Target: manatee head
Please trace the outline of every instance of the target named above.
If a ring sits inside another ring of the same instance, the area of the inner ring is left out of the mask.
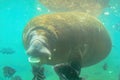
[[[48,48],[47,45],[46,40],[45,42],[45,37],[41,35],[34,34],[34,36],[32,33],[32,36],[30,40],[29,47],[27,50],[27,55],[29,56],[28,61],[33,64],[38,63],[43,64],[41,63],[46,63],[49,58],[50,60],[51,54],[51,53]]]

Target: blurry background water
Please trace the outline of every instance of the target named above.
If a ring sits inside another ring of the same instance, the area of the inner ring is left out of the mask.
[[[0,80],[5,80],[2,68],[5,66],[9,66],[13,67],[16,71],[15,75],[20,75],[22,78],[22,80],[31,80],[33,76],[31,71],[31,67],[27,60],[27,56],[24,49],[22,41],[22,33],[25,26],[30,19],[38,15],[39,15],[51,12],[41,4],[39,4],[37,0],[0,0]],[[99,21],[100,19],[107,29],[111,37],[112,41],[112,50],[109,56],[104,60],[97,64],[90,67],[84,68],[82,70],[82,75],[85,79],[86,80],[120,80],[120,0],[111,0],[108,7],[104,9],[102,13],[102,14],[98,17]],[[46,76],[48,76],[47,80],[57,80],[58,78],[54,72],[51,66],[44,65],[46,66],[46,70],[45,72]],[[9,52],[8,53],[7,55],[5,51]],[[52,76],[50,75],[53,74]]]

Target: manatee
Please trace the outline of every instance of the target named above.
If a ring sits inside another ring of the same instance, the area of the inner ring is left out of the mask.
[[[60,12],[73,11],[83,12],[88,13],[94,16],[96,16],[100,15],[101,12],[102,14],[103,9],[109,6],[109,4],[110,0],[39,0],[39,2],[46,6],[46,7],[52,11],[56,12]]]
[[[26,50],[26,52],[29,58],[28,59],[29,61],[32,65],[34,77],[33,80],[44,80],[45,77],[43,73],[44,73],[44,71],[42,65],[44,64],[53,65],[56,72],[59,75],[60,79],[61,80],[81,80],[80,76],[79,78],[81,68],[93,65],[99,62],[105,58],[110,52],[111,48],[111,40],[109,35],[103,24],[97,19],[94,17],[89,15],[89,14],[77,12],[60,12],[62,13],[57,13],[47,14],[41,15],[34,18],[28,23],[24,30],[23,34],[23,38],[24,46]]]

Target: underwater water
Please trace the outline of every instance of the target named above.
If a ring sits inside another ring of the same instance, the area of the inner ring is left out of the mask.
[[[33,76],[31,66],[27,59],[26,51],[25,51],[22,40],[22,36],[23,30],[25,26],[33,17],[44,14],[49,13],[50,11],[36,0],[0,0],[0,80],[7,80],[4,76],[3,71],[3,67],[5,66],[9,66],[15,69],[16,71],[14,75],[17,75],[21,77],[22,79],[23,80],[32,80]],[[109,2],[109,6],[104,9],[101,14],[97,18],[104,24],[106,28],[109,33],[112,40],[112,49],[109,55],[105,59],[98,63],[89,67],[83,68],[81,74],[81,75],[84,79],[85,80],[120,80],[120,1],[118,0],[112,0]],[[45,76],[47,76],[46,80],[58,80],[58,76],[55,73],[52,66],[46,65],[45,66]]]

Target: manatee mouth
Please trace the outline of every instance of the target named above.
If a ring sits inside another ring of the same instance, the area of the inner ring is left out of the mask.
[[[29,58],[28,56],[28,61],[31,63],[40,63],[40,58],[36,57],[34,57],[30,56]]]

